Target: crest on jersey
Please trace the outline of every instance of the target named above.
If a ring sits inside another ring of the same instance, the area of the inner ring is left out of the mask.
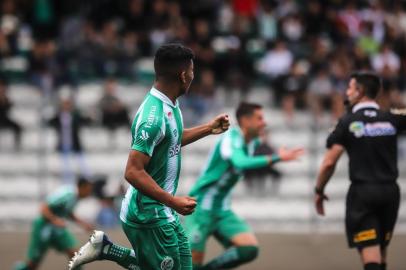
[[[360,121],[354,121],[356,122],[352,122],[349,127],[350,132],[352,132],[353,133],[355,137],[359,138],[363,136],[364,134],[364,123]]]
[[[171,270],[174,266],[174,261],[172,257],[167,256],[165,257],[164,258],[161,263],[161,270]]]

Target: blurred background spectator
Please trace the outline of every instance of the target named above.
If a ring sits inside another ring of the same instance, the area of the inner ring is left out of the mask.
[[[200,118],[207,114],[208,112],[213,111],[217,111],[219,107],[218,103],[215,99],[216,80],[213,71],[209,69],[202,69],[191,87],[189,94],[181,98],[181,103],[185,110],[186,110],[183,116],[184,117],[185,125],[190,126],[195,124],[201,120]]]
[[[304,78],[310,83],[317,74],[318,67],[322,64],[333,85],[330,105],[325,107],[337,118],[342,111],[342,79],[346,77],[349,70],[373,68],[384,78],[386,101],[382,102],[384,107],[398,104],[399,96],[405,87],[405,63],[406,3],[400,0],[390,1],[375,0],[367,1],[329,1],[313,0],[305,2],[290,0],[260,0],[196,1],[192,4],[187,1],[157,0],[150,1],[134,0],[72,1],[68,2],[47,0],[21,1],[6,0],[1,2],[0,31],[0,71],[12,79],[28,79],[48,96],[64,84],[76,89],[81,82],[113,76],[121,80],[136,82],[145,82],[146,70],[150,70],[147,59],[151,60],[156,48],[166,42],[181,42],[193,48],[196,53],[196,75],[212,70],[216,87],[224,87],[229,91],[238,90],[238,96],[243,99],[252,87],[265,82],[269,84],[274,98],[271,103],[283,108],[288,120],[293,117],[294,104],[300,105],[298,95],[306,95],[307,89]],[[305,58],[309,67],[298,78],[296,63]],[[293,90],[298,84],[293,82],[300,77],[300,91]],[[312,111],[317,111],[316,103],[312,104]]]
[[[82,126],[90,124],[92,122],[91,118],[82,115],[79,111],[75,109],[73,101],[69,98],[63,98],[60,102],[59,110],[53,118],[49,120],[49,125],[55,129],[58,139],[57,150],[61,153],[62,163],[62,172],[63,180],[68,184],[73,183],[76,173],[71,164],[73,157],[77,159],[80,170],[78,174],[85,176],[86,178],[90,178],[90,171],[85,159],[84,150],[82,144],[80,132]]]
[[[301,60],[297,61],[291,66],[289,74],[286,75],[283,80],[283,84],[281,88],[282,93],[281,96],[282,108],[285,115],[285,120],[287,125],[291,127],[293,124],[295,108],[299,107],[303,108],[305,104],[305,97],[308,82],[306,81],[308,80],[307,76],[309,65],[307,61]]]
[[[99,199],[100,205],[100,209],[96,216],[96,221],[97,225],[103,228],[110,229],[117,228],[120,223],[119,216],[121,205],[121,201],[125,194],[126,190],[123,184],[116,185],[112,187],[110,183],[118,183],[113,181],[108,181],[107,176],[103,175],[98,176],[94,177],[94,193],[95,197]]]
[[[131,125],[130,120],[126,106],[119,98],[117,94],[117,81],[113,78],[108,78],[104,83],[104,94],[101,99],[98,107],[101,111],[101,119],[102,125],[110,131],[111,135],[116,129],[120,127],[124,127],[130,129]]]
[[[10,117],[9,113],[12,108],[13,104],[10,100],[7,95],[7,82],[4,80],[0,79],[0,130],[7,129],[11,130],[12,131],[14,135],[14,139],[15,149],[19,150],[21,146],[21,139],[22,129],[21,125],[11,118]]]
[[[316,124],[319,124],[322,119],[322,113],[325,107],[331,107],[333,96],[333,85],[330,77],[328,71],[324,66],[319,66],[315,72],[315,77],[309,82],[308,91],[308,95],[307,97],[309,106],[315,118]]]

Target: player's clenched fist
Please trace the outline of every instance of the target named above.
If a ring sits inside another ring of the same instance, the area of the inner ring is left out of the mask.
[[[227,131],[230,125],[229,118],[227,114],[222,114],[220,115],[219,115],[215,118],[209,123],[211,128],[211,133],[214,134],[219,134],[224,132]]]
[[[180,214],[185,215],[189,215],[193,213],[195,208],[197,204],[196,199],[192,197],[184,196],[174,196],[170,207]]]

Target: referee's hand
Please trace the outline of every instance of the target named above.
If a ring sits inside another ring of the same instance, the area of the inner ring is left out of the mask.
[[[316,210],[319,215],[323,216],[325,215],[324,206],[324,200],[328,200],[328,197],[324,194],[315,194],[315,204]]]

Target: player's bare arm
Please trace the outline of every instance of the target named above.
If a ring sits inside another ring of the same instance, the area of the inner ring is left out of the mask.
[[[339,159],[344,151],[344,147],[338,144],[334,144],[326,153],[323,159],[323,161],[319,172],[315,189],[315,204],[316,210],[318,214],[323,216],[325,214],[324,207],[324,200],[328,200],[328,197],[324,193],[325,187],[333,174],[335,170],[336,165]]]
[[[296,160],[301,157],[304,153],[304,148],[300,147],[289,149],[286,148],[286,147],[282,147],[278,149],[278,154],[277,154],[281,161],[291,161]],[[271,165],[272,163],[272,155],[271,157]]]
[[[182,138],[182,146],[185,146],[206,136],[213,134],[220,134],[228,130],[230,124],[228,115],[224,114],[221,114],[216,117],[211,121],[205,124],[190,128],[184,130]]]
[[[44,203],[41,207],[41,213],[43,217],[56,226],[61,227],[65,227],[65,221],[61,218],[55,215],[46,203]]]
[[[186,196],[173,196],[169,193],[162,189],[146,171],[145,168],[148,164],[150,160],[150,156],[135,150],[131,150],[129,156],[125,172],[125,178],[129,183],[143,194],[166,205],[182,215],[187,215],[192,214],[196,205],[196,201],[194,198]]]
[[[304,148],[298,148],[286,149],[285,147],[281,147],[276,154],[271,155],[267,156],[251,156],[246,153],[241,149],[234,149],[233,155],[231,157],[231,161],[234,166],[239,169],[244,170],[257,168],[264,167],[275,164],[280,161],[292,161],[297,159],[304,154]],[[264,158],[267,162],[263,162]]]

